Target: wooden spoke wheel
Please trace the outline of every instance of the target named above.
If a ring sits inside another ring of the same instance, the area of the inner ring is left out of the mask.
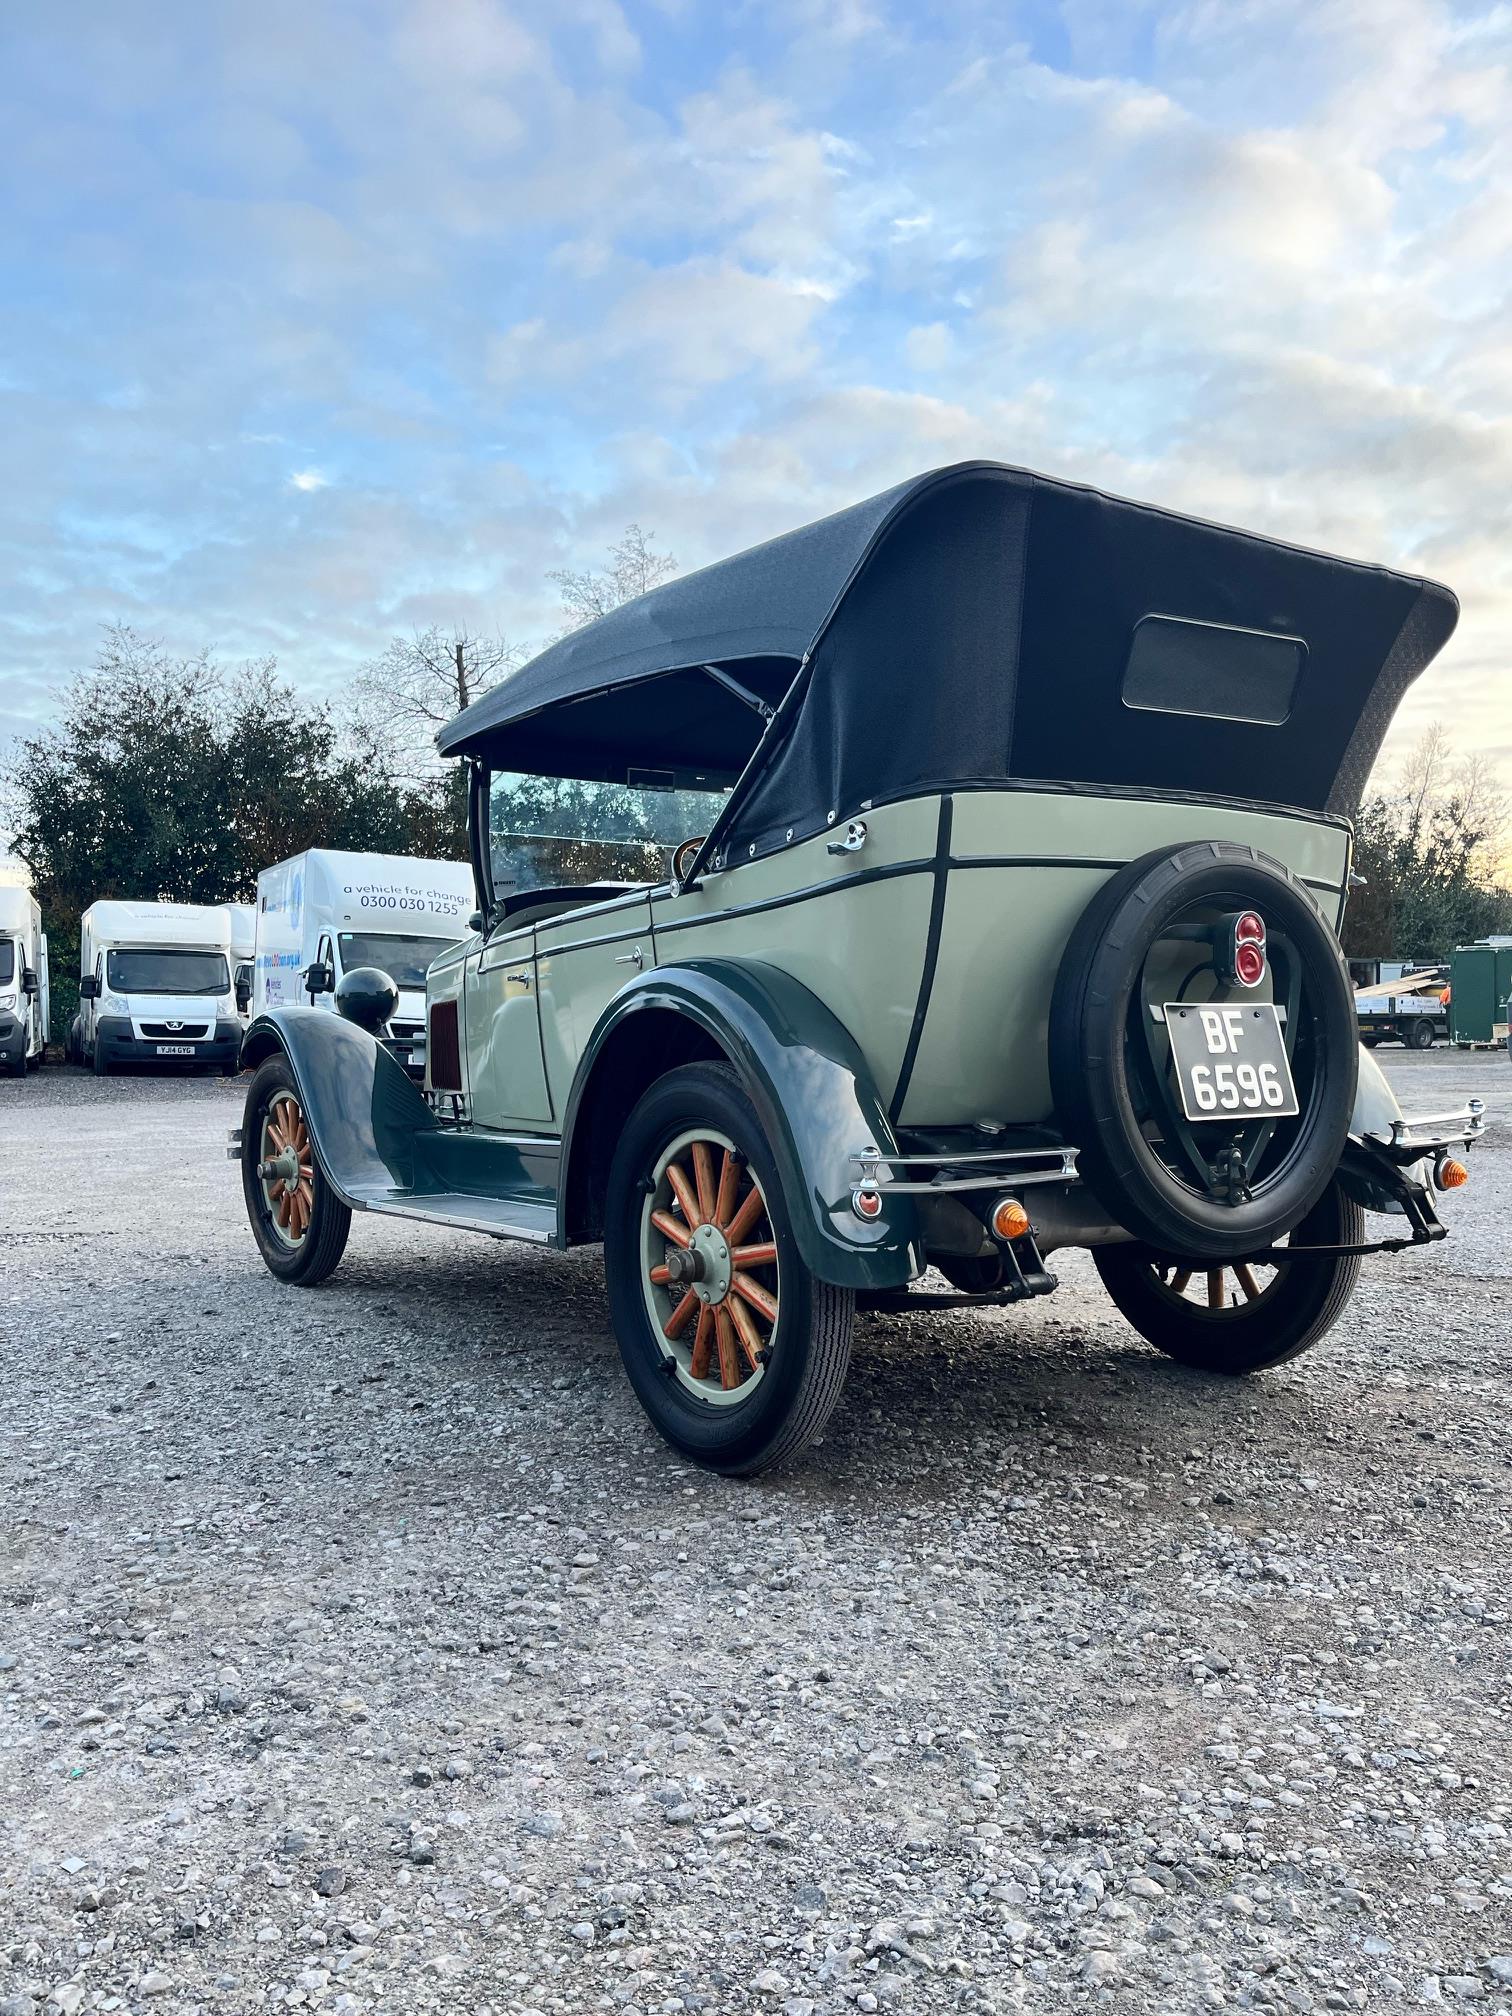
[[[841,1392],[849,1357],[856,1295],[812,1273],[788,1214],[779,1163],[750,1098],[731,1065],[702,1060],[670,1071],[646,1089],[623,1126],[611,1166],[605,1208],[605,1249],[610,1305],[626,1375],[655,1427],[680,1454],[725,1474],[752,1477],[789,1460],[821,1434]]]
[[[243,1118],[241,1160],[244,1196],[249,1221],[265,1264],[280,1279],[309,1287],[325,1279],[338,1264],[347,1240],[352,1211],[332,1187],[316,1151],[303,1100],[287,1058],[280,1053],[267,1059],[257,1070],[248,1089]]]
[[[763,1188],[732,1140],[715,1129],[705,1128],[684,1133],[666,1147],[654,1168],[641,1214],[646,1304],[674,1376],[714,1404],[745,1399],[763,1375],[777,1345],[780,1316],[780,1254]]]
[[[1160,1261],[1150,1263],[1157,1288],[1175,1302],[1191,1305],[1217,1316],[1255,1304],[1274,1289],[1281,1276],[1281,1265],[1258,1262],[1225,1262],[1209,1267]]]
[[[1320,1339],[1344,1311],[1359,1275],[1360,1255],[1331,1249],[1360,1245],[1365,1231],[1363,1211],[1335,1182],[1297,1228],[1275,1248],[1275,1261],[1172,1260],[1134,1244],[1096,1249],[1093,1257],[1106,1289],[1124,1316],[1147,1340],[1169,1356],[1201,1370],[1233,1375],[1258,1371],[1292,1358]]]
[[[270,1226],[275,1236],[296,1248],[308,1234],[313,1216],[316,1175],[311,1142],[299,1102],[293,1092],[281,1092],[266,1109],[262,1124],[258,1173],[268,1208]]]

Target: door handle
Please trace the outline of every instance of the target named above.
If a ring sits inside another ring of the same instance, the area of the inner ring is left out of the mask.
[[[620,955],[615,955],[614,963],[634,965],[639,971],[643,965],[643,954],[641,948],[637,943],[630,952]]]
[[[534,985],[534,977],[530,969],[521,969],[516,971],[506,971],[503,976],[505,982],[517,982],[528,989]]]

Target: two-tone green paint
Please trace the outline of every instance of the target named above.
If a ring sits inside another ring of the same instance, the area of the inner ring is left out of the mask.
[[[889,1198],[883,1219],[867,1225],[850,1210],[858,1150],[896,1151],[899,1130],[959,1128],[985,1118],[1015,1126],[1053,1123],[1046,1060],[1048,1010],[1057,966],[1074,923],[1109,873],[1152,848],[1208,837],[1249,844],[1306,879],[1330,922],[1341,917],[1351,841],[1344,823],[1258,808],[1102,792],[963,788],[861,810],[868,830],[859,850],[839,851],[837,831],[707,876],[689,890],[642,890],[463,940],[439,957],[428,977],[429,1002],[457,1001],[464,1073],[461,1126],[443,1126],[378,1043],[337,1018],[296,1008],[263,1019],[246,1038],[249,1063],[276,1044],[288,1050],[323,1166],[346,1201],[567,1244],[584,1233],[569,1217],[574,1156],[584,1153],[584,1118],[629,1065],[650,1013],[689,1023],[734,1063],[762,1117],[805,1261],[819,1278],[851,1286],[898,1286],[924,1264],[917,1219],[907,1198]],[[1362,1102],[1377,1125],[1385,1087],[1362,1073]]]
[[[1111,872],[1155,848],[1205,838],[1235,841],[1274,857],[1311,885],[1327,919],[1338,926],[1348,869],[1350,830],[1341,822],[1238,806],[1064,791],[963,789],[949,793],[948,852],[940,854],[941,799],[933,796],[865,811],[867,838],[858,852],[832,855],[833,834],[707,878],[697,892],[652,897],[658,963],[713,951],[760,959],[797,976],[850,1030],[879,1089],[904,1126],[941,1129],[990,1118],[1006,1124],[1044,1124],[1053,1120],[1047,1056],[1049,1006],[1060,958],[1077,919]],[[922,1025],[900,1107],[896,1102],[912,1027],[922,1009]],[[937,943],[930,935],[936,881],[945,883]]]
[[[842,1287],[899,1287],[923,1269],[924,1257],[916,1209],[909,1197],[887,1198],[882,1218],[866,1223],[850,1206],[860,1173],[854,1158],[868,1148],[884,1155],[898,1152],[896,1137],[859,1048],[835,1014],[790,974],[757,960],[699,959],[645,973],[623,987],[600,1018],[581,1061],[567,1111],[562,1164],[568,1179],[583,1131],[581,1123],[600,1088],[611,1086],[619,1058],[633,1057],[638,1030],[650,1013],[681,1016],[713,1040],[734,1065],[753,1103],[774,1160],[804,1264],[821,1279]],[[562,1244],[571,1237],[563,1203]]]
[[[543,1240],[555,1232],[560,1145],[554,1138],[506,1138],[495,1131],[445,1129],[406,1073],[371,1035],[340,1017],[309,1008],[289,1007],[269,1011],[249,1026],[242,1047],[243,1068],[253,1068],[280,1051],[287,1057],[321,1166],[336,1193],[354,1209],[436,1217]]]

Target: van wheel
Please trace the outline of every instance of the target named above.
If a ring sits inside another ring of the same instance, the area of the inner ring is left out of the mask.
[[[754,1477],[794,1457],[821,1433],[840,1395],[849,1361],[856,1295],[816,1279],[801,1260],[771,1152],[754,1108],[731,1067],[700,1062],[671,1072],[649,1088],[630,1116],[610,1170],[606,1216],[606,1261],[611,1311],[625,1369],[638,1398],[662,1436],[685,1457],[728,1475]]]
[[[1094,1249],[1093,1258],[1105,1287],[1125,1318],[1156,1348],[1182,1363],[1212,1373],[1237,1376],[1263,1370],[1292,1359],[1321,1339],[1347,1307],[1360,1273],[1361,1255],[1321,1254],[1263,1265],[1257,1262],[1173,1261],[1131,1245]],[[1285,1243],[1296,1247],[1361,1244],[1365,1235],[1364,1211],[1334,1183]]]
[[[242,1131],[242,1180],[248,1216],[264,1262],[278,1279],[310,1287],[322,1282],[336,1269],[347,1242],[352,1212],[332,1188],[316,1156],[293,1072],[281,1053],[268,1059],[257,1071],[247,1092]]]
[[[110,1076],[112,1067],[106,1059],[101,1047],[98,1041],[90,1054],[89,1061],[93,1074],[97,1077]]]
[[[1434,1045],[1435,1037],[1433,1027],[1428,1021],[1421,1019],[1411,1025],[1408,1036],[1408,1047],[1415,1049],[1426,1049]]]

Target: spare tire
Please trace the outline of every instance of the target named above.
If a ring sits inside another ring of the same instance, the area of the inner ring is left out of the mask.
[[[1149,852],[1111,877],[1077,921],[1059,968],[1050,1009],[1049,1062],[1056,1116],[1067,1143],[1080,1149],[1080,1171],[1108,1213],[1155,1252],[1176,1257],[1235,1259],[1257,1254],[1300,1222],[1321,1197],[1338,1169],[1353,1111],[1358,1063],[1357,1027],[1348,975],[1337,941],[1303,883],[1283,865],[1247,846],[1206,840]],[[1168,1044],[1150,1012],[1166,1000],[1264,999],[1221,987],[1209,947],[1181,982],[1168,977],[1189,957],[1206,920],[1252,908],[1266,921],[1277,997],[1287,1003],[1285,1033],[1300,1109],[1298,1117],[1239,1126],[1185,1121],[1170,1073]],[[1244,1167],[1218,1175],[1220,1149],[1237,1147]],[[1208,991],[1188,996],[1192,983]]]

